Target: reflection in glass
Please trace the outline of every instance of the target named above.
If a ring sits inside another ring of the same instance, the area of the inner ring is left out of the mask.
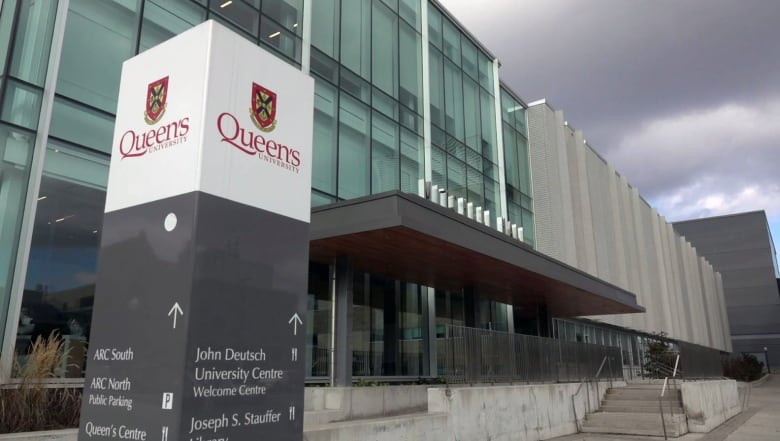
[[[465,326],[465,321],[464,298],[462,293],[437,290],[435,292],[435,318],[437,345],[436,344],[437,356],[437,365],[439,370],[438,375],[443,375],[446,370],[447,362],[446,358],[448,353],[452,353],[452,348],[445,347],[445,342],[453,343],[454,339],[446,340],[446,326]]]
[[[299,36],[302,35],[302,22],[303,0],[262,0],[262,11],[263,15],[273,20],[287,30],[295,33]],[[317,0],[311,3],[316,4],[322,0]],[[318,20],[312,20],[315,22]]]
[[[419,179],[424,179],[424,145],[423,138],[405,129],[401,129],[401,191],[409,193],[416,193]]]
[[[312,16],[317,18],[311,22],[312,45],[331,57],[337,59],[339,55],[339,49],[338,45],[339,39],[339,11],[338,0],[317,0],[312,3]]]
[[[48,337],[53,331],[62,336],[65,347],[70,350],[68,357],[56,373],[60,377],[82,377],[85,366],[86,347],[89,337],[92,309],[94,299],[97,259],[105,200],[105,191],[108,169],[108,157],[66,145],[49,142],[39,194],[22,305],[24,315],[18,332],[16,350],[22,362],[31,343],[40,337]]]
[[[280,53],[291,60],[300,61],[301,57],[301,45],[300,38],[276,23],[263,16],[261,22],[261,31],[260,40],[262,44]]]
[[[95,110],[60,97],[55,97],[52,111],[50,131],[50,136],[88,147],[107,153],[111,152],[114,124],[114,117],[109,114]]]
[[[331,194],[336,194],[337,138],[338,93],[335,87],[324,81],[317,79],[315,83],[313,152],[314,162],[312,169],[312,188]]]
[[[19,2],[18,0],[5,0],[4,2],[0,2],[0,53],[6,54],[9,53],[11,40],[10,36],[13,28],[13,24],[15,15],[15,11]],[[0,76],[2,76],[5,71],[7,57],[0,57]]]
[[[372,194],[380,193],[398,188],[399,157],[398,152],[399,139],[398,124],[389,119],[374,111],[372,121]]]
[[[369,194],[369,181],[370,159],[369,155],[370,137],[370,115],[368,107],[343,92],[340,100],[339,123],[339,158],[338,197],[346,199],[355,198]]]
[[[141,30],[141,35],[139,53],[147,49],[169,39],[178,34],[205,20],[206,10],[188,0],[147,0],[144,6],[144,17]]]
[[[0,124],[0,329],[5,329],[5,325],[15,261],[19,238],[19,231],[21,224],[30,166],[35,139],[35,135],[21,130],[9,128]],[[2,343],[4,333],[0,332],[0,346]]]
[[[57,92],[63,95],[114,114],[116,109],[122,63],[135,54],[136,33],[138,24],[137,1],[116,2],[85,0],[70,0],[57,83]]]
[[[258,34],[259,17],[259,11],[254,7],[247,4],[242,0],[236,0],[230,3],[223,1],[212,1],[210,7],[213,12],[227,20],[246,32],[255,36]]]
[[[372,31],[375,36],[372,40],[372,83],[387,94],[393,97],[397,97],[398,75],[398,18],[392,11],[380,3],[374,2]]]
[[[419,31],[421,26],[421,9],[420,0],[400,0],[398,11],[399,15],[408,23],[412,25],[415,29]],[[425,6],[427,8],[427,1]]]
[[[500,93],[502,120],[501,127],[502,133],[506,183],[507,207],[509,221],[523,227],[523,238],[525,242],[533,246],[535,242],[535,234],[532,207],[530,173],[530,163],[525,120],[526,116],[524,106],[507,91],[503,86]],[[482,98],[486,101],[492,101],[493,98],[483,93]]]
[[[15,33],[13,54],[9,71],[10,75],[38,86],[43,86],[45,80],[48,63],[52,32],[57,8],[57,2],[49,1],[19,1],[19,6],[17,26]]]
[[[331,350],[331,312],[332,304],[329,287],[330,273],[330,267],[326,264],[310,262],[309,267],[309,283],[307,333],[307,346],[306,375],[314,377],[326,377],[329,373]]]
[[[353,377],[399,375],[418,376],[427,375],[424,359],[424,347],[423,328],[427,326],[424,316],[421,289],[418,285],[367,274],[360,274],[355,276],[354,287],[352,344],[353,350]]]
[[[34,130],[38,127],[39,113],[41,106],[42,93],[40,89],[31,87],[8,78],[0,116],[3,121]]]
[[[341,14],[341,33],[349,38],[341,38],[341,63],[364,78],[370,79],[371,37],[371,0],[342,0]]]

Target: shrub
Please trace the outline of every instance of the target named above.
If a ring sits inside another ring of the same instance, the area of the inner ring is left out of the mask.
[[[63,351],[62,342],[57,334],[53,333],[47,338],[36,339],[23,366],[17,361],[14,367],[14,376],[19,381],[0,390],[0,433],[6,433],[61,429],[77,427],[79,422],[81,392],[73,388],[56,388],[46,383],[46,379],[54,377],[55,370],[67,356]]]

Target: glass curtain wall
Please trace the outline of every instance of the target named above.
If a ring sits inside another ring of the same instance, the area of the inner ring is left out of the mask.
[[[495,123],[495,107],[493,61],[485,54],[445,16],[435,6],[428,4],[430,86],[430,104],[432,139],[432,183],[446,189],[449,196],[461,197],[491,212],[491,217],[502,216],[500,198],[497,137]]]
[[[4,0],[0,12],[0,329],[5,329],[12,283],[32,159],[41,107],[43,90],[47,70],[54,23],[58,2],[33,2],[18,0]],[[21,317],[19,322],[27,324],[27,318]],[[4,338],[0,334],[0,346]]]
[[[25,282],[16,348],[17,357],[23,362],[32,340],[58,331],[69,351],[69,357],[55,373],[60,376],[83,377],[85,351],[89,338],[96,266],[105,197],[105,191],[122,61],[209,18],[222,22],[256,43],[275,52],[292,64],[300,65],[303,0],[236,0],[232,2],[175,0],[135,0],[119,2],[98,2],[91,0],[70,0],[46,152]],[[0,86],[3,98],[0,116],[0,298],[3,313],[7,312],[8,294],[32,152],[57,2],[36,2],[5,0],[0,14],[0,46],[10,48],[0,62]],[[312,321],[311,344],[328,340],[329,325],[316,318]],[[329,303],[315,283],[312,305],[317,312],[329,310]],[[310,359],[310,374],[317,374],[324,367]]]
[[[501,86],[501,97],[503,146],[505,170],[508,218],[511,222],[523,227],[523,237],[524,241],[534,247],[535,237],[530,165],[526,119],[526,107],[508,89]]]
[[[314,206],[391,190],[417,192],[417,181],[424,177],[424,159],[422,109],[422,48],[420,0],[318,0],[313,2],[311,72],[315,80],[314,160],[312,184],[313,189],[312,202]]]
[[[646,345],[647,336],[619,330],[614,328],[576,320],[556,319],[554,321],[554,329],[556,338],[569,341],[616,347],[621,348],[623,370],[625,378],[633,378],[641,375],[641,369],[642,363],[641,356]]]
[[[425,359],[423,330],[427,325],[427,320],[423,305],[422,287],[413,284],[363,273],[355,276],[354,287],[352,337],[353,361],[353,377],[376,376],[410,376],[417,377],[427,375],[428,365]]]
[[[307,343],[306,376],[311,377],[328,377],[329,369],[332,351],[331,345],[332,301],[330,290],[330,265],[310,262],[309,266],[308,319],[306,323],[307,329]]]
[[[436,343],[438,375],[443,375],[446,373],[447,359],[447,350],[446,345],[448,341],[452,345],[453,339],[448,340],[446,326],[466,326],[466,320],[465,299],[463,293],[439,290],[435,290],[435,297]]]

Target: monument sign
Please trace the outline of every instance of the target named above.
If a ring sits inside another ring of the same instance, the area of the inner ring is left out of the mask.
[[[109,178],[79,440],[197,441],[218,440],[302,440],[311,167],[312,163],[313,79],[219,24],[208,21],[125,62],[123,67]]]

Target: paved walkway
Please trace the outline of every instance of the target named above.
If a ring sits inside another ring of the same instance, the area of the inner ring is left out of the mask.
[[[685,441],[780,441],[780,374],[770,376],[763,384],[752,387],[749,399],[749,408],[745,411],[729,420],[713,431],[707,434],[690,434],[677,438],[670,438],[670,440]],[[576,434],[548,440],[552,441],[616,441],[639,440],[652,441],[663,440],[663,437],[596,434]]]

